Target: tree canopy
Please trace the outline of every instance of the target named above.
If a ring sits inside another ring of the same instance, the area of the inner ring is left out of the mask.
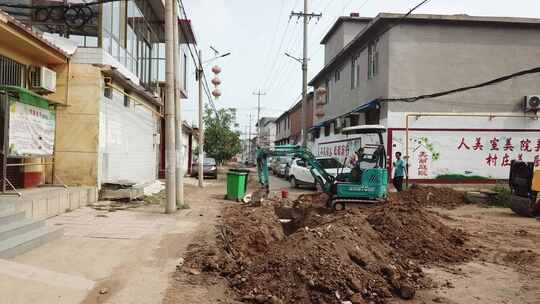
[[[235,123],[235,118],[233,109],[222,109],[218,110],[218,115],[210,108],[206,105],[204,116],[203,118],[205,126],[204,139],[204,149],[208,157],[212,157],[219,163],[229,159],[241,152],[241,145],[240,134],[232,130]]]

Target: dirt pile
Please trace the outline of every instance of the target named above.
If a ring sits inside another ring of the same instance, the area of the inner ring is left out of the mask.
[[[424,209],[417,204],[404,203],[400,203],[391,203],[376,209],[373,213],[368,216],[368,221],[375,230],[379,232],[387,244],[399,252],[400,255],[414,260],[422,264],[448,262],[453,263],[467,261],[478,252],[465,247],[466,235],[463,231],[450,228],[442,223],[436,214]]]
[[[324,208],[325,198],[310,195],[293,202],[285,200],[273,200],[256,207],[235,205],[225,208],[222,223],[218,228],[218,249],[197,247],[197,253],[187,256],[183,271],[197,273],[194,269],[227,278],[233,291],[238,295],[238,299],[247,303],[341,303],[346,300],[355,303],[385,303],[389,297],[413,298],[416,290],[429,285],[419,265],[424,263],[465,261],[471,255],[464,245],[466,238],[462,232],[448,228],[437,219],[437,215],[422,208],[422,202],[390,203],[376,208],[356,209],[333,213]]]
[[[450,188],[414,185],[411,189],[397,193],[390,193],[390,201],[395,203],[398,202],[403,202],[413,206],[414,204],[425,207],[439,207],[449,209],[453,209],[466,204],[465,195],[464,193]]]

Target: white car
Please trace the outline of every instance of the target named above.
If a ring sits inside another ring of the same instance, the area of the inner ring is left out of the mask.
[[[292,188],[296,188],[300,186],[308,186],[312,187],[315,186],[315,181],[307,165],[303,160],[299,159],[294,159],[291,163],[289,170],[289,175],[288,175]],[[335,177],[339,174],[351,172],[350,168],[344,167],[337,159],[328,157],[320,157],[316,159],[324,170]]]

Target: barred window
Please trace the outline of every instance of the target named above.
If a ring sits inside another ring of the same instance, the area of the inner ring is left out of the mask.
[[[0,85],[4,85],[19,86],[25,87],[24,76],[25,66],[9,58],[0,55]]]

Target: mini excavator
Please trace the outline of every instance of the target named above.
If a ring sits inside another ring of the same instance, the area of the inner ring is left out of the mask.
[[[388,172],[386,166],[386,152],[384,146],[382,133],[386,131],[385,127],[376,125],[366,125],[342,129],[344,134],[375,134],[379,144],[371,144],[361,147],[358,162],[364,164],[349,175],[343,175],[336,177],[326,172],[309,150],[300,146],[288,145],[277,146],[271,149],[258,148],[256,153],[257,159],[257,170],[262,193],[269,194],[269,181],[268,158],[278,156],[288,156],[301,159],[306,162],[311,173],[320,189],[329,196],[327,207],[336,210],[344,210],[347,204],[354,203],[374,203],[386,201],[387,197]]]

